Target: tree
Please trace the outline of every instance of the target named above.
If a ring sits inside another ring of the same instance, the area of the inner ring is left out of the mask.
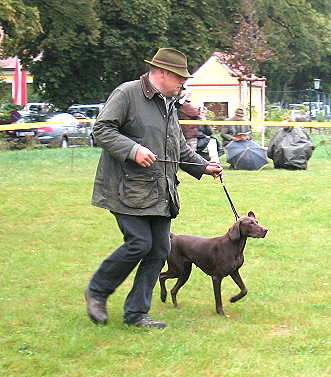
[[[0,56],[15,56],[17,52],[22,49],[24,45],[31,38],[39,34],[42,30],[42,29],[39,17],[39,13],[37,8],[23,3],[22,1],[16,0],[2,0],[0,4],[0,24],[4,34],[0,51]]]
[[[318,71],[320,67],[330,53],[331,43],[331,30],[330,13],[321,13],[323,2],[319,0],[319,7],[313,8],[310,1],[302,0],[265,0],[262,8],[262,3],[257,7],[259,15],[264,21],[265,25],[265,34],[269,44],[275,53],[269,61],[260,65],[260,69],[268,78],[269,91],[286,91],[296,89],[303,89],[311,86],[311,75],[307,75],[307,71]]]
[[[214,0],[208,0],[204,1],[198,0],[178,0],[172,2],[171,12],[168,25],[167,35],[170,46],[178,49],[187,55],[190,68],[193,72],[200,67],[203,62],[222,44],[215,40],[215,33],[221,20],[223,20],[222,6],[222,1]]]
[[[76,0],[64,5],[62,1],[55,0],[50,3],[39,0],[31,0],[39,10],[44,30],[38,37],[30,40],[21,56],[22,60],[27,64],[34,77],[35,86],[43,93],[44,98],[63,108],[74,102],[104,101],[112,89],[122,82],[135,79],[148,69],[143,59],[152,57],[159,47],[166,46],[177,48],[186,53],[192,70],[198,67],[214,49],[215,39],[213,33],[220,19],[222,19],[221,5],[225,1],[210,0],[206,1],[188,0],[179,1],[167,0],[156,2],[152,0],[124,0],[80,1]],[[84,13],[84,18],[79,16]]]
[[[254,82],[257,81],[256,72],[259,65],[269,59],[272,54],[272,50],[268,49],[267,42],[263,34],[263,23],[260,23],[256,15],[256,13],[251,3],[245,0],[242,0],[242,13],[239,19],[239,29],[237,33],[233,38],[231,47],[229,49],[227,64],[242,72],[242,79],[249,82],[250,95],[249,106],[249,119],[252,120],[252,87]]]
[[[98,63],[102,72],[98,79],[103,87],[103,95],[105,99],[112,89],[113,89],[122,82],[135,79],[147,70],[147,66],[143,59],[152,57],[160,46],[168,45],[167,31],[170,5],[170,0],[165,0],[158,2],[151,0],[102,0],[97,10],[102,26],[101,37],[96,52]]]
[[[43,93],[44,98],[65,109],[69,105],[73,103],[86,103],[105,100],[112,89],[121,82],[135,78],[147,69],[143,58],[152,57],[158,46],[167,43],[167,17],[169,13],[169,1],[155,2],[151,0],[104,0],[100,1],[92,0],[73,0],[69,3],[64,3],[60,0],[54,0],[50,3],[42,0],[32,0],[40,12],[41,21],[44,28],[43,32],[37,38],[31,39],[20,57],[26,63],[34,77],[34,84],[39,91]]]
[[[250,77],[255,74],[259,67],[259,64],[268,60],[273,54],[264,35],[263,28],[263,23],[259,21],[255,11],[251,3],[245,0],[242,0],[243,9],[238,22],[239,26],[239,29],[237,33],[232,39],[231,47],[227,49],[231,56],[228,63],[241,71],[246,76]]]
[[[0,7],[2,22],[8,35],[7,46],[15,51],[33,75],[36,88],[42,93],[44,98],[64,108],[75,102],[105,101],[109,93],[121,82],[136,79],[148,69],[143,59],[152,57],[160,46],[176,47],[187,54],[190,70],[194,72],[214,50],[233,52],[256,74],[267,76],[269,91],[310,87],[312,77],[322,75],[330,78],[331,34],[330,2],[326,0],[258,0],[176,0],[72,0],[68,3],[61,0],[46,1],[42,0],[3,0]],[[26,34],[20,20],[20,14],[25,14],[26,26],[33,25],[33,30],[27,29]],[[32,22],[32,16],[34,21],[40,19],[40,23]]]
[[[73,0],[68,3],[64,3],[60,0],[54,0],[48,3],[41,0],[31,0],[34,6],[38,7],[43,30],[38,36],[31,38],[19,55],[21,59],[27,66],[34,77],[34,85],[37,90],[42,93],[44,98],[61,107],[65,108],[76,99],[75,93],[93,92],[93,85],[88,92],[84,83],[88,82],[89,78],[94,77],[98,74],[93,55],[93,48],[97,46],[99,35],[99,23],[94,8],[95,0]]]

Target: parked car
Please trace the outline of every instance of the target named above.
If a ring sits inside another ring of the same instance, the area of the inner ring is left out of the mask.
[[[58,112],[43,114],[32,114],[24,116],[14,123],[12,123],[17,125],[25,123],[47,122],[48,123],[38,125],[38,128],[9,130],[5,131],[8,137],[23,142],[28,138],[35,138],[37,142],[47,146],[59,146],[64,148],[69,146],[78,145],[93,145],[91,131],[91,127],[79,122],[74,116],[68,113]]]
[[[297,121],[309,122],[310,120],[310,115],[308,111],[308,108],[303,104],[299,104],[301,103],[295,104],[296,103],[292,104],[289,104],[288,107],[291,112],[291,118]]]
[[[87,117],[95,120],[100,112],[104,106],[104,103],[100,103],[98,104],[74,104],[70,106],[67,110],[68,113],[72,114],[75,116],[79,117],[79,115],[74,115],[76,114],[81,114]]]
[[[104,103],[100,103],[96,104],[74,104],[70,106],[67,110],[67,112],[71,114],[78,119],[81,124],[85,124],[86,126],[90,126],[92,130],[92,128],[94,124],[97,117],[104,106]],[[91,146],[96,147],[97,147],[97,145],[94,139],[93,133],[91,131],[89,141]]]
[[[316,119],[319,115],[322,116],[323,116],[327,119],[331,116],[330,107],[330,106],[321,101],[317,102],[311,102],[307,101],[302,103],[309,109],[309,113],[311,114],[312,119]]]
[[[48,112],[53,111],[54,111],[55,107],[51,104],[46,102],[30,102],[32,103],[27,103],[19,112],[22,116],[29,115],[32,113]]]

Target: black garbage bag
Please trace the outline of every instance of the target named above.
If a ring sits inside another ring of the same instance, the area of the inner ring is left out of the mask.
[[[280,168],[292,170],[303,170],[307,169],[307,163],[311,156],[314,149],[313,143],[310,137],[299,127],[288,127],[280,130],[272,139],[268,147],[267,156],[273,160],[275,168]]]

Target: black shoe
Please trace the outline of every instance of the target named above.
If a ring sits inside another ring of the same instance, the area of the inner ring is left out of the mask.
[[[86,289],[85,293],[85,297],[87,305],[87,313],[91,320],[96,324],[103,324],[103,325],[107,324],[108,320],[108,316],[106,308],[106,300],[98,300],[92,297],[89,289]]]
[[[150,317],[146,315],[146,316],[135,322],[124,322],[127,324],[131,326],[141,327],[154,328],[152,327],[161,329],[166,327],[167,326],[166,323],[162,322],[155,321],[150,318]]]

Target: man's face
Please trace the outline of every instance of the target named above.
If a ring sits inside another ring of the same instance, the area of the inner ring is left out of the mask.
[[[162,94],[168,97],[175,96],[179,95],[180,92],[182,87],[186,80],[187,79],[174,73],[166,70],[163,70],[163,77]]]

